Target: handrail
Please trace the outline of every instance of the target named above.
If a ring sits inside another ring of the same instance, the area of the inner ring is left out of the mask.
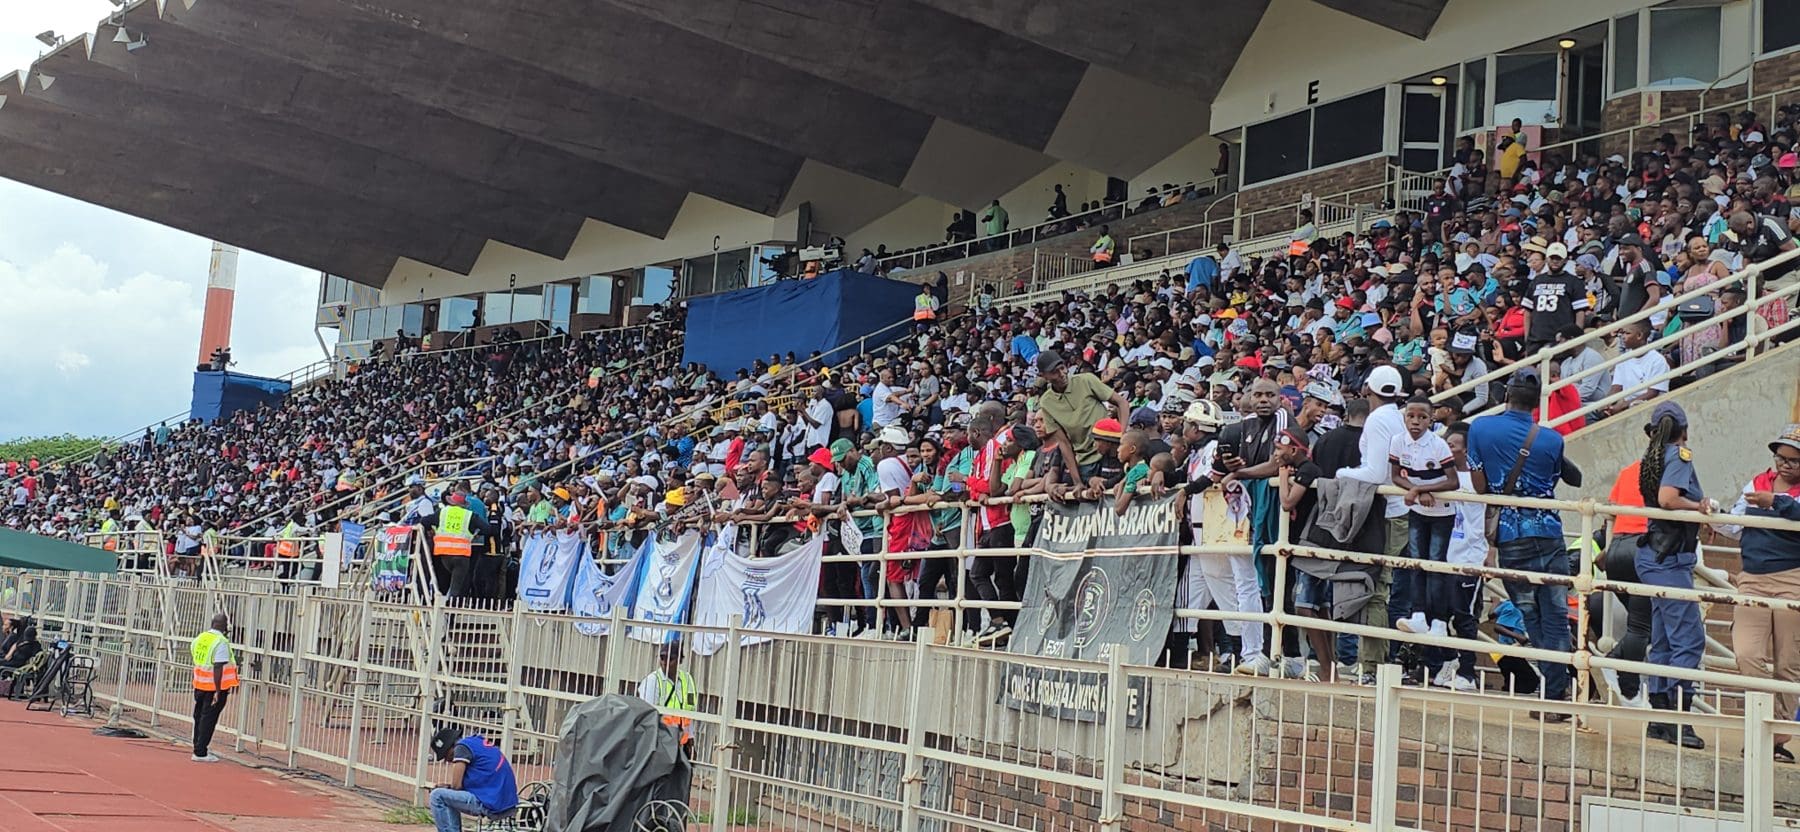
[[[1119,213],[1119,220],[1132,215],[1127,212],[1132,202],[1128,199],[1104,204],[1099,208],[1004,231],[994,235],[977,236],[965,241],[943,243],[901,254],[896,254],[876,261],[885,268],[917,269],[940,263],[963,259],[990,252],[1009,249],[1041,241],[1047,237],[1039,232],[1044,229],[1078,222],[1084,218],[1106,219],[1103,215]],[[1222,201],[1226,195],[1220,191],[1228,176],[1221,175],[1196,183],[1197,187],[1210,182],[1214,189],[1211,194],[1195,198]],[[1015,235],[1028,234],[1030,239],[995,246],[989,249],[980,249],[983,243],[1002,239],[1015,240]],[[931,255],[957,249],[964,250],[960,256],[933,261]],[[1059,236],[1063,231],[1047,236]],[[899,261],[915,261],[906,264]]]
[[[1704,95],[1720,82],[1745,69],[1741,68],[1730,74],[1723,75],[1700,93],[1700,106],[1696,111],[1667,116],[1655,122],[1618,128],[1577,138],[1563,140],[1531,149],[1530,152],[1541,153],[1557,150],[1572,150],[1582,143],[1594,142],[1623,135],[1628,139],[1627,155],[1634,155],[1636,137],[1639,132],[1667,127],[1679,122],[1685,124],[1687,132],[1691,134],[1694,124],[1714,112],[1748,108],[1757,101],[1766,99],[1772,104],[1778,96],[1800,93],[1800,84],[1776,90],[1746,96],[1728,102],[1714,105],[1705,104]],[[1746,84],[1747,92],[1751,88]],[[1749,68],[1754,67],[1754,60]]]
[[[1473,380],[1468,380],[1430,397],[1435,404],[1474,389],[1479,385],[1488,384],[1510,376],[1523,367],[1547,366],[1549,361],[1578,354],[1579,348],[1597,341],[1602,341],[1623,330],[1627,325],[1647,320],[1660,310],[1672,314],[1674,306],[1691,299],[1718,291],[1762,273],[1771,267],[1782,265],[1800,259],[1800,248],[1774,256],[1766,261],[1753,264],[1704,286],[1688,290],[1665,303],[1653,306],[1647,304],[1637,312],[1580,336],[1543,349],[1530,361],[1521,361],[1495,368]]]
[[[1746,353],[1758,346],[1775,340],[1779,336],[1800,327],[1800,317],[1794,317],[1785,323],[1753,336],[1747,332],[1743,340],[1687,362],[1673,366],[1666,372],[1604,397],[1546,422],[1546,426],[1554,428],[1600,411],[1614,404],[1629,401],[1637,395],[1700,368],[1742,352]],[[1685,329],[1629,352],[1631,357],[1641,356],[1651,349],[1677,342],[1694,332]],[[1757,308],[1747,304],[1736,308],[1700,326],[1711,326],[1722,320],[1748,314]],[[1800,293],[1800,282],[1764,299],[1769,300],[1783,299]],[[1591,370],[1625,361],[1627,356],[1622,354]],[[1559,383],[1558,389],[1569,385]],[[1585,371],[1582,376],[1593,374]]]

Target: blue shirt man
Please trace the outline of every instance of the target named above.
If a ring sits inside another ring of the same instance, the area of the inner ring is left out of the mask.
[[[1214,289],[1216,280],[1220,272],[1219,262],[1210,255],[1202,255],[1192,259],[1187,268],[1187,277],[1186,292],[1190,294],[1199,286],[1205,286],[1210,292]]]
[[[428,803],[438,832],[462,832],[462,815],[493,818],[518,807],[517,786],[513,770],[502,751],[490,740],[480,736],[462,737],[459,729],[446,727],[433,734],[431,746],[437,761],[451,763],[451,775],[448,782],[431,790]]]
[[[1542,394],[1541,381],[1534,369],[1518,370],[1506,387],[1506,411],[1474,420],[1468,434],[1470,465],[1477,490],[1486,493],[1552,499],[1558,479],[1579,486],[1581,473],[1564,458],[1562,436],[1555,431],[1541,426],[1533,433],[1532,411]],[[1560,518],[1554,511],[1504,506],[1499,508],[1494,542],[1498,549],[1498,565],[1503,568],[1560,575],[1569,574]],[[1506,580],[1506,590],[1523,618],[1526,630],[1536,647],[1564,653],[1570,649],[1571,636],[1567,615],[1567,587]],[[1538,664],[1548,700],[1565,700],[1569,692],[1569,665],[1548,661]],[[1546,721],[1567,722],[1568,714],[1544,711]],[[1517,463],[1520,472],[1509,493],[1506,488],[1508,475]]]
[[[1040,349],[1037,339],[1026,333],[1021,332],[1011,340],[1010,345],[1012,354],[1019,357],[1028,362],[1033,362]]]

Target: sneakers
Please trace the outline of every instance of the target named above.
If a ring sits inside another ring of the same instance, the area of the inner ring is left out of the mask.
[[[1004,624],[996,625],[991,625],[976,637],[976,646],[988,647],[993,646],[1005,639],[1012,631],[1012,626]]]
[[[1260,653],[1249,658],[1239,660],[1231,672],[1241,675],[1263,676],[1268,674],[1271,664],[1268,658]]]
[[[218,762],[222,759],[217,756],[209,753],[207,755],[201,756],[191,756],[190,760],[196,762],[209,763]]]
[[[1423,613],[1415,612],[1410,617],[1397,620],[1394,627],[1403,632],[1418,634],[1426,633],[1430,628]]]
[[[1448,637],[1449,633],[1447,624],[1444,620],[1438,619],[1433,619],[1430,623],[1428,631],[1430,635],[1437,637]]]
[[[1455,661],[1444,662],[1438,673],[1430,680],[1430,686],[1444,688],[1452,687],[1454,679],[1458,678],[1457,673],[1459,663]]]
[[[1467,693],[1476,691],[1479,689],[1477,685],[1473,680],[1465,678],[1459,675],[1452,674],[1448,687],[1453,691]]]
[[[1312,672],[1310,664],[1306,659],[1299,657],[1288,657],[1282,661],[1281,674],[1283,678],[1296,679],[1307,681],[1319,681],[1318,676]]]

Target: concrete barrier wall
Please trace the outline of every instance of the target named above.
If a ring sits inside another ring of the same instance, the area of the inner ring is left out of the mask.
[[[1690,418],[1690,441],[1702,486],[1708,495],[1729,505],[1750,477],[1770,467],[1767,443],[1785,424],[1800,421],[1800,341],[1783,346],[1745,366],[1741,366],[1672,392],[1667,398],[1680,403]],[[1559,496],[1605,500],[1618,471],[1643,455],[1647,442],[1642,428],[1650,413],[1647,407],[1641,406],[1632,413],[1607,419],[1573,434],[1566,444],[1566,453],[1586,474],[1583,486],[1573,495],[1562,492]]]

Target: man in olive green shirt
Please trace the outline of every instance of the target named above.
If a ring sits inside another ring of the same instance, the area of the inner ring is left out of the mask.
[[[1043,350],[1036,358],[1037,369],[1047,386],[1038,399],[1046,433],[1042,440],[1044,445],[1059,447],[1065,466],[1072,460],[1081,469],[1076,481],[1086,481],[1097,469],[1101,456],[1091,436],[1093,423],[1109,416],[1119,419],[1122,424],[1130,423],[1127,400],[1091,373],[1069,373],[1063,358],[1056,350]]]

